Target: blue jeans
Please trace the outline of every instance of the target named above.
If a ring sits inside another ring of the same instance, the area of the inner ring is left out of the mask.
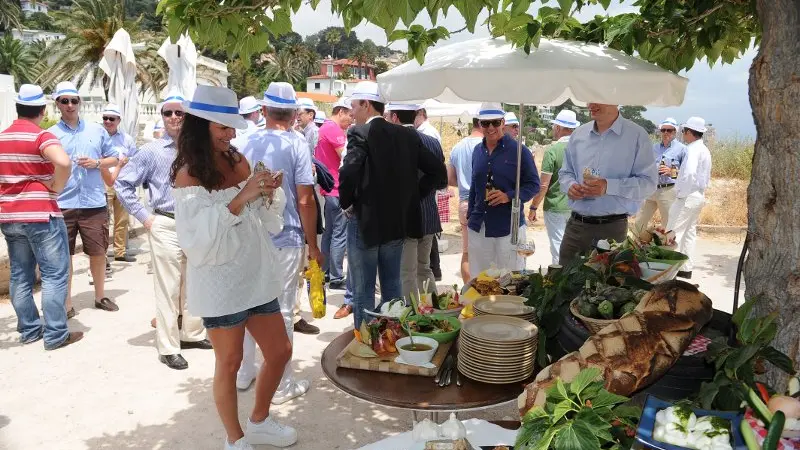
[[[49,222],[1,223],[0,228],[6,239],[10,263],[10,290],[11,300],[18,319],[17,330],[21,334],[20,343],[31,343],[43,337],[45,348],[57,347],[68,338],[67,315],[65,304],[67,294],[70,260],[67,231],[64,220],[60,218],[51,218]],[[44,318],[43,324],[33,297],[33,289],[36,279],[35,269],[37,264],[41,273],[42,285],[42,307]]]
[[[400,239],[372,247],[367,247],[361,238],[361,233],[356,217],[351,217],[347,224],[347,234],[349,274],[352,279],[353,297],[353,313],[355,326],[357,330],[362,320],[364,309],[375,309],[375,284],[376,276],[380,276],[381,297],[385,300],[401,297],[402,288],[400,279],[402,253],[404,240]]]
[[[343,265],[347,241],[347,229],[346,231],[347,220],[340,206],[339,197],[329,196],[325,196],[324,209],[324,214],[325,228],[322,235],[321,250],[325,257],[322,269],[329,274],[329,280],[332,282],[344,280]]]

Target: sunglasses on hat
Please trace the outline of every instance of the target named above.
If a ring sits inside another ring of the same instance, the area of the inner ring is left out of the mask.
[[[174,115],[179,118],[184,116],[184,111],[180,110],[166,110],[162,111],[162,116],[168,118],[172,117],[174,113]]]
[[[115,122],[117,119],[117,117],[113,116],[103,116],[102,119],[105,122]]]
[[[80,104],[80,99],[78,98],[62,98],[58,101],[63,105],[67,105],[71,103],[72,105],[76,105]]]
[[[502,119],[494,119],[492,120],[482,120],[481,119],[480,124],[482,128],[490,128],[488,127],[493,126],[496,128],[500,127],[502,123]]]

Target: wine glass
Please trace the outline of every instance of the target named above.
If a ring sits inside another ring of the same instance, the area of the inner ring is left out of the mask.
[[[535,243],[532,237],[528,237],[523,243],[522,241],[517,244],[517,254],[524,258],[525,264],[524,264],[522,272],[525,273],[527,272],[527,258],[535,253]]]

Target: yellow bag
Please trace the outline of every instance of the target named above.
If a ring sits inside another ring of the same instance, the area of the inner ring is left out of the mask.
[[[318,261],[312,259],[309,266],[304,275],[308,282],[309,296],[312,312],[314,318],[321,318],[325,317],[326,311],[326,296],[324,286],[324,274],[317,262]]]

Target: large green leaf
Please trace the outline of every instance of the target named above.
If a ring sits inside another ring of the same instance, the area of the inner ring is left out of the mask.
[[[575,417],[574,421],[583,423],[591,430],[593,434],[598,434],[609,429],[611,426],[608,422],[598,415],[595,411],[588,407],[584,407],[579,411]]]
[[[607,406],[611,406],[627,402],[629,398],[619,395],[611,393],[605,390],[601,390],[592,400],[591,398],[591,404],[593,408],[601,408]]]
[[[593,367],[582,370],[578,373],[572,381],[569,386],[570,390],[573,394],[580,395],[583,390],[593,382],[597,380],[600,376],[601,372],[599,369]]]
[[[752,310],[759,298],[750,299],[741,304],[737,310],[733,315],[731,320],[738,328],[742,326],[742,324],[746,318],[750,316]]]
[[[588,425],[582,422],[575,421],[570,423],[560,430],[556,436],[553,443],[555,448],[559,450],[576,450],[599,449],[600,443],[597,437],[588,426]]]
[[[794,374],[795,372],[794,363],[787,355],[771,346],[767,346],[759,351],[758,356],[762,357],[780,369],[788,374]]]
[[[574,411],[574,403],[570,400],[564,400],[555,405],[552,415],[552,423],[558,423],[567,413]]]

